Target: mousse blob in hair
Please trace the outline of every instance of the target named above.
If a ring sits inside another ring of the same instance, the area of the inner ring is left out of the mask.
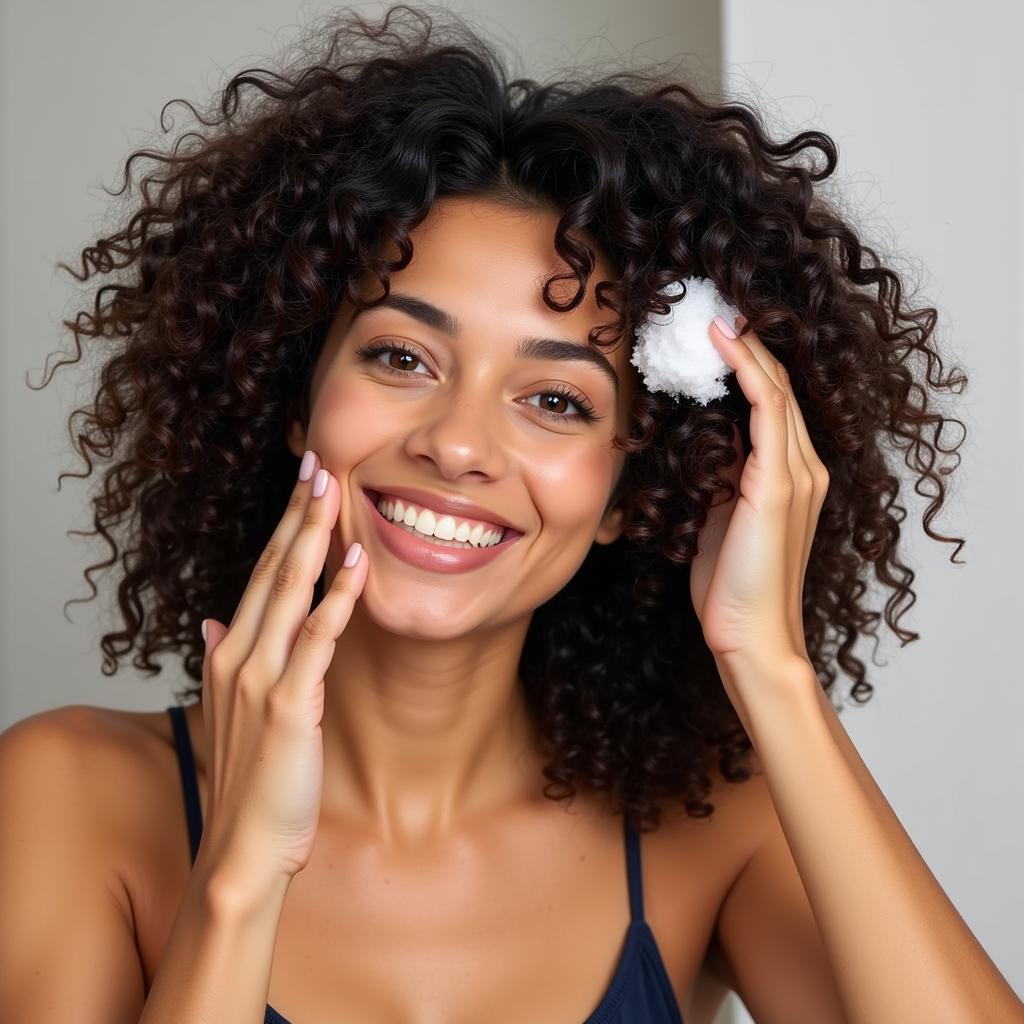
[[[708,325],[717,314],[733,324],[740,311],[728,302],[709,279],[687,276],[664,287],[658,295],[672,297],[685,291],[684,298],[671,305],[666,315],[652,314],[636,332],[636,343],[630,361],[641,373],[648,390],[668,393],[678,400],[686,396],[704,407],[711,400],[724,397],[729,393],[723,380],[732,370],[713,347],[708,336]]]

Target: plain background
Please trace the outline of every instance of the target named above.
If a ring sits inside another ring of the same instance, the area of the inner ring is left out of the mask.
[[[596,59],[683,59],[697,84],[723,82],[730,96],[761,108],[777,132],[828,131],[841,151],[836,188],[867,241],[920,292],[907,303],[939,308],[942,351],[969,373],[970,386],[948,411],[968,426],[949,505],[934,528],[968,538],[958,566],[948,562],[952,547],[927,540],[920,524],[927,498],[904,492],[903,558],[915,569],[917,601],[901,622],[922,636],[904,649],[886,629],[876,655],[869,643],[859,647],[877,691],[867,706],[844,709],[841,720],[920,851],[975,935],[1018,992],[1024,991],[1024,904],[1018,871],[1024,860],[1024,701],[1020,656],[1022,370],[1022,158],[1024,73],[1012,40],[1024,37],[1024,16],[1017,4],[924,2],[840,4],[643,1],[631,3],[479,0],[468,9],[479,28],[518,51],[529,74],[542,79],[559,64]],[[173,661],[154,679],[125,668],[113,679],[101,675],[98,636],[111,626],[112,579],[101,575],[100,600],[63,609],[65,600],[89,595],[81,570],[107,552],[98,542],[65,536],[68,529],[89,529],[88,483],[67,479],[57,491],[57,473],[82,469],[71,453],[65,423],[69,411],[92,395],[91,361],[60,370],[44,391],[36,391],[47,354],[72,343],[60,321],[85,304],[76,283],[54,267],[100,234],[113,210],[103,188],[118,188],[125,155],[144,144],[167,144],[158,134],[159,108],[172,97],[207,98],[233,73],[278,50],[331,5],[283,0],[70,3],[9,0],[0,9],[3,138],[0,263],[0,480],[0,728],[44,709],[71,703],[154,711],[172,703],[171,687],[181,682]],[[175,107],[174,134],[186,124],[185,110]],[[750,1021],[737,1004],[722,1019]],[[955,425],[942,436],[947,447],[961,437]],[[370,15],[384,5],[357,4]]]

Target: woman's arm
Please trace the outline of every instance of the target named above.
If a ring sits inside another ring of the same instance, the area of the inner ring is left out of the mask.
[[[225,1024],[252,1024],[263,1019],[267,1000],[277,931],[289,882],[279,881],[262,888],[227,885],[204,868],[198,857],[173,925],[141,1017],[138,1024],[166,1024],[183,1021],[216,1021]]]
[[[728,688],[740,697],[738,710],[755,750],[776,813],[804,887],[849,1024],[939,1024],[1024,1023],[1024,1006],[944,893],[872,777],[819,684],[810,663],[796,659],[767,672],[763,666],[718,665]]]

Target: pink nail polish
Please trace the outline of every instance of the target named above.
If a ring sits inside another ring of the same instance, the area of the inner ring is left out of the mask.
[[[298,477],[300,481],[308,481],[313,473],[315,462],[315,457],[313,451],[306,451],[303,456],[301,462]]]
[[[323,495],[327,489],[328,479],[328,472],[324,469],[320,469],[315,477],[312,490],[313,497],[319,497]]]
[[[719,315],[715,315],[713,322],[725,337],[733,340],[737,338],[737,333],[733,328],[724,318]]]
[[[344,561],[344,567],[349,568],[353,567],[357,563],[362,551],[362,546],[357,542],[353,542],[346,554]]]

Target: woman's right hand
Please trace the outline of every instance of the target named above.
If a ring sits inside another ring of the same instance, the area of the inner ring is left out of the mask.
[[[309,615],[314,586],[323,569],[331,533],[339,517],[340,487],[312,452],[305,454],[296,487],[280,522],[258,560],[229,627],[207,618],[202,687],[208,787],[206,820],[196,862],[221,877],[257,885],[282,878],[289,880],[309,863],[318,825],[323,781],[322,719],[324,707],[324,676],[368,574],[365,552],[351,568],[340,567],[318,607]]]

